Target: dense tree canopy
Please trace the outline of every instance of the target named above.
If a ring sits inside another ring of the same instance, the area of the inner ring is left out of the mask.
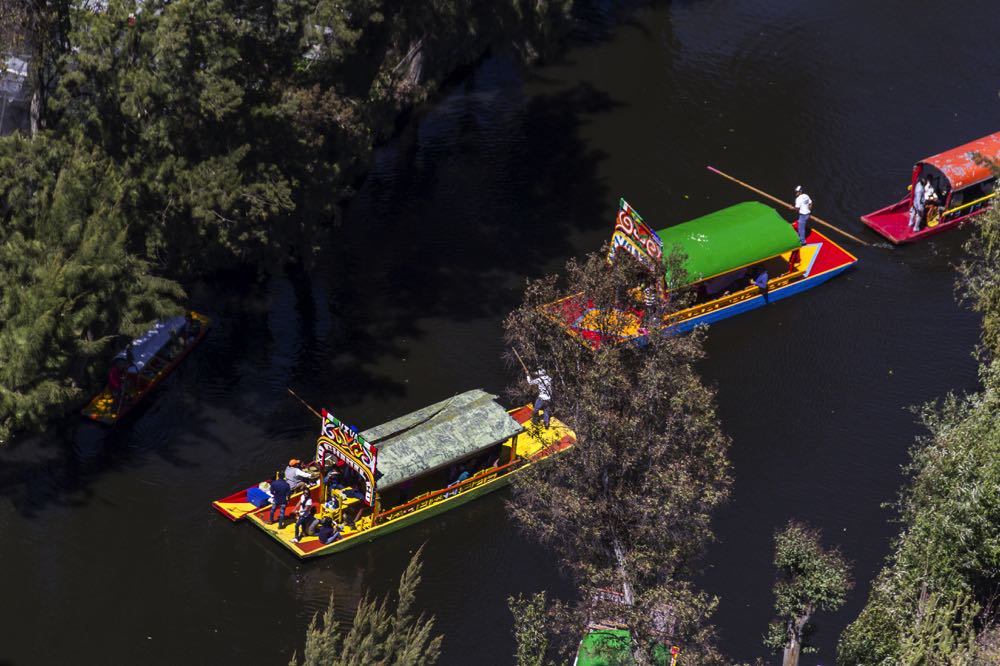
[[[904,664],[953,664],[996,663],[995,633],[991,629],[991,608],[1000,593],[1000,212],[995,208],[977,221],[977,229],[966,248],[970,258],[961,269],[960,292],[983,317],[981,391],[966,396],[951,395],[937,404],[925,406],[921,413],[929,434],[917,442],[908,471],[912,477],[897,503],[903,528],[884,569],[876,576],[866,607],[842,635],[839,647],[839,662],[850,665],[885,666]],[[970,646],[969,636],[980,634],[979,644]]]
[[[563,287],[554,277],[529,282],[523,303],[505,321],[506,340],[532,368],[544,367],[553,380],[554,416],[573,426],[578,444],[546,466],[536,467],[516,482],[510,512],[527,531],[552,549],[579,588],[583,602],[556,624],[572,647],[589,618],[610,618],[632,629],[638,663],[648,663],[654,643],[672,641],[684,646],[686,664],[713,656],[706,619],[716,603],[690,583],[694,561],[711,537],[711,511],[727,498],[729,489],[728,438],[721,432],[715,410],[715,393],[703,384],[694,366],[703,356],[701,332],[683,336],[652,335],[644,347],[606,344],[595,350],[569,335],[544,309],[564,293],[583,293],[600,315],[593,320],[612,339],[625,320],[615,314],[630,287],[649,277],[636,273],[631,256],[608,267],[603,256],[591,255],[583,262],[569,262]]]
[[[183,295],[176,281],[235,266],[273,267],[292,261],[308,263],[368,164],[373,145],[391,131],[401,112],[422,100],[455,68],[472,62],[494,44],[534,55],[568,16],[567,0],[443,0],[427,3],[393,3],[386,0],[297,0],[236,2],[232,0],[13,0],[0,4],[0,48],[27,56],[30,61],[32,140],[19,136],[0,137],[0,246],[4,317],[0,322],[0,438],[70,406],[89,390],[108,350],[163,313],[176,310]]]

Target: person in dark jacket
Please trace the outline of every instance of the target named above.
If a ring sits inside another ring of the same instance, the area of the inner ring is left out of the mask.
[[[322,544],[326,545],[335,542],[340,536],[340,530],[334,526],[332,519],[326,517],[317,531],[317,536]]]
[[[272,525],[275,521],[275,512],[278,511],[279,515],[278,519],[279,529],[283,529],[288,500],[291,493],[291,488],[289,484],[279,472],[276,479],[272,482],[270,487],[272,496],[272,506],[270,512],[269,521]]]

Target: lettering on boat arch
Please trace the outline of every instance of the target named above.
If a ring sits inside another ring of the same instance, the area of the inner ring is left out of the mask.
[[[323,409],[323,420],[320,437],[317,441],[317,459],[321,459],[326,454],[342,460],[365,480],[365,503],[371,507],[374,500],[378,448],[366,441],[353,427],[341,422],[328,412]]]
[[[644,221],[639,213],[632,208],[622,197],[609,251],[608,262],[613,261],[615,252],[618,247],[622,247],[653,270],[657,270],[662,260],[663,250],[663,241]]]

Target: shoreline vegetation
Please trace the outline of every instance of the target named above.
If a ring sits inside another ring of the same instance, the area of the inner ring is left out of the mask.
[[[916,666],[922,664],[946,664],[954,666],[984,666],[1000,663],[1000,606],[1000,461],[1000,208],[995,206],[977,221],[975,231],[965,247],[967,260],[960,266],[957,289],[960,298],[983,317],[981,342],[978,350],[980,390],[966,395],[951,394],[917,411],[928,432],[915,443],[907,470],[909,478],[894,506],[901,528],[881,571],[872,583],[866,606],[840,637],[837,662],[846,666]]]
[[[374,147],[390,137],[406,114],[434,94],[447,79],[495,49],[510,49],[526,62],[537,60],[556,46],[569,28],[571,0],[449,0],[439,3],[392,3],[382,0],[251,2],[172,0],[88,2],[84,0],[40,0],[6,5],[0,11],[0,47],[29,61],[30,131],[0,138],[0,447],[18,432],[39,428],[76,407],[102,385],[110,354],[161,318],[182,312],[183,282],[235,267],[266,271],[292,264],[308,266],[368,167]]]

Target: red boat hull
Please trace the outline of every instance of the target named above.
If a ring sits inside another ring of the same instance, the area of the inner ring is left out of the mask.
[[[982,208],[965,215],[940,222],[934,226],[925,226],[915,232],[908,228],[910,205],[910,199],[908,197],[896,203],[874,212],[861,216],[861,221],[866,225],[893,243],[898,244],[915,242],[959,225],[971,218],[988,209]]]

